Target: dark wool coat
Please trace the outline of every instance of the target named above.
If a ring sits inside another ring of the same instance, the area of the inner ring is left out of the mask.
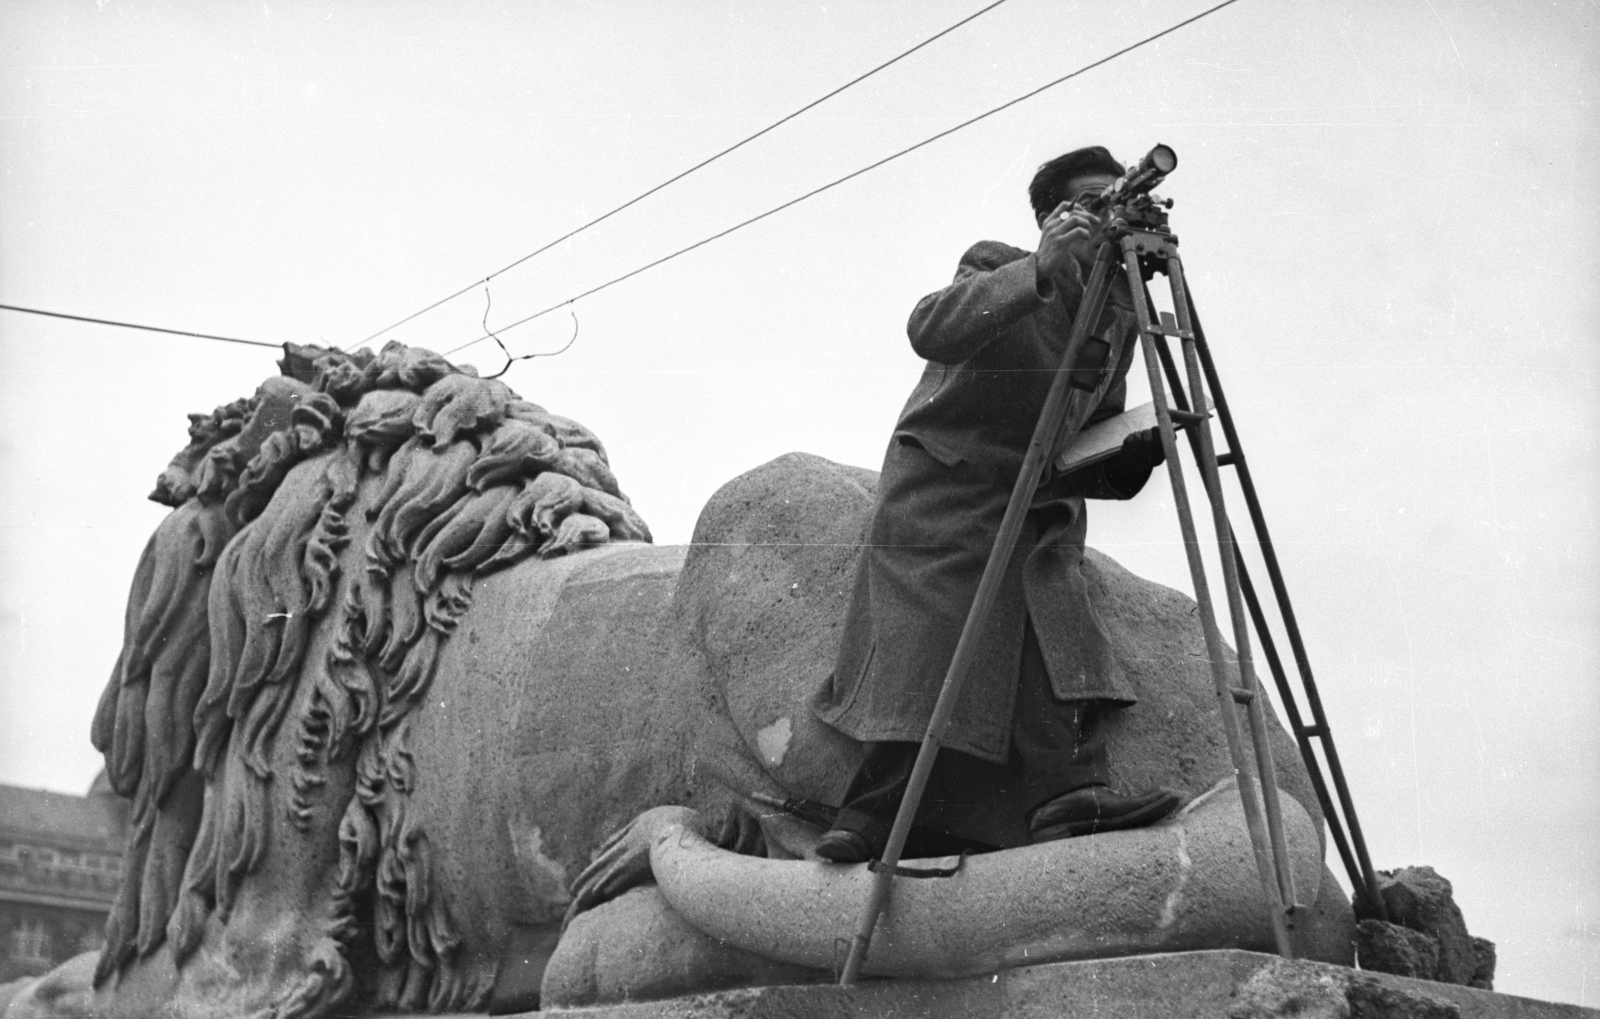
[[[890,441],[834,671],[812,702],[821,720],[860,741],[921,741],[1056,370],[1061,361],[1082,290],[1078,280],[1059,280],[1041,294],[1033,254],[995,242],[980,242],[964,254],[952,285],[919,301],[907,325],[912,347],[928,362]],[[1135,702],[1090,601],[1081,571],[1085,530],[1084,498],[1131,498],[1149,477],[1149,465],[1127,465],[1115,458],[1067,476],[1043,477],[943,745],[1000,764],[1007,758],[1026,616],[1031,616],[1058,699]],[[1132,313],[1109,302],[1095,333],[1113,345],[1098,388],[1079,409],[1095,421],[1122,411],[1134,329]]]

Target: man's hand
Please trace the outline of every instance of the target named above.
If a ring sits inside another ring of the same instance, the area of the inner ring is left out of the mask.
[[[1159,426],[1131,434],[1124,439],[1121,451],[1123,458],[1132,466],[1153,468],[1166,462]]]
[[[1095,253],[1090,243],[1092,235],[1099,229],[1100,224],[1098,218],[1073,206],[1070,202],[1063,202],[1044,219],[1036,259],[1037,269],[1042,283],[1056,277],[1083,279],[1083,269],[1092,265]]]

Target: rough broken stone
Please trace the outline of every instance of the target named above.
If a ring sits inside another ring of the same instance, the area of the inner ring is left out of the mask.
[[[1477,953],[1461,912],[1453,899],[1453,890],[1450,882],[1428,866],[1416,866],[1389,872],[1380,872],[1380,892],[1391,921],[1433,937],[1438,943],[1438,966],[1434,979],[1464,985],[1473,979],[1477,965]]]
[[[1358,923],[1358,960],[1363,969],[1422,979],[1435,979],[1439,966],[1439,946],[1437,940],[1427,934],[1385,921],[1366,919]]]
[[[1277,959],[1254,974],[1239,990],[1227,1014],[1229,1019],[1461,1019],[1460,1006],[1442,998],[1381,983],[1375,978],[1351,972]]]
[[[1492,991],[1497,959],[1494,941],[1479,937],[1473,937],[1472,940],[1476,961],[1473,977],[1468,985],[1478,989]]]

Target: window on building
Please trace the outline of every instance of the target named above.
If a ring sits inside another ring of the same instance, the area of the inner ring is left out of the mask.
[[[49,960],[49,933],[43,921],[35,918],[24,917],[19,920],[11,935],[11,955],[15,960]]]

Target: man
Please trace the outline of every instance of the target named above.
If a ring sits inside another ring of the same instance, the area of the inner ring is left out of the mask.
[[[1034,253],[986,240],[965,252],[952,285],[919,301],[907,326],[912,348],[929,362],[891,437],[834,672],[812,703],[817,717],[865,745],[837,820],[818,845],[819,856],[854,863],[880,855],[1051,383],[1062,358],[1092,260],[1097,221],[1081,204],[1125,173],[1106,149],[1097,146],[1068,153],[1040,167],[1028,191],[1042,233]],[[1154,430],[1131,436],[1117,456],[1079,472],[1041,480],[943,746],[932,782],[1002,764],[1021,774],[1031,839],[1038,841],[1153,823],[1174,809],[1180,798],[1162,789],[1129,796],[1111,789],[1099,714],[1135,702],[1090,602],[1081,569],[1086,523],[1083,498],[1132,498],[1164,458]],[[1091,331],[1106,363],[1082,365],[1100,380],[1091,423],[1121,412],[1136,329],[1121,273],[1100,321]]]

